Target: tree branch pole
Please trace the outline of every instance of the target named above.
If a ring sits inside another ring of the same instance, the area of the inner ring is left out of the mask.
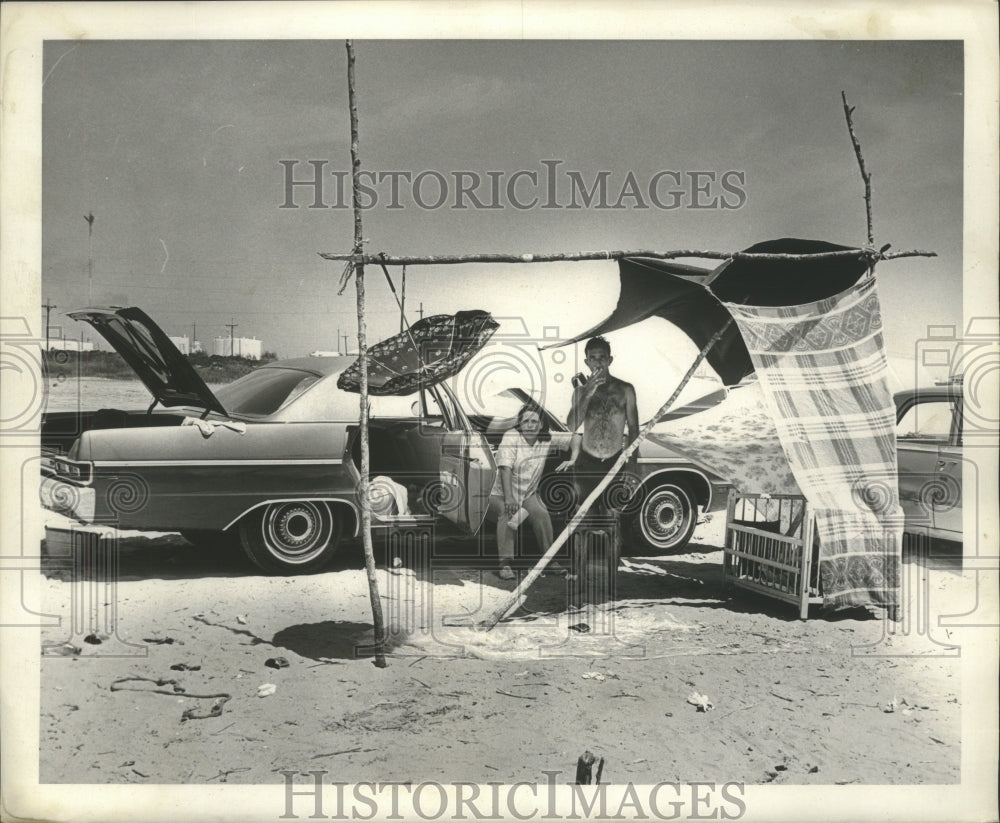
[[[361,527],[374,630],[375,665],[381,669],[387,666],[384,652],[385,632],[381,601],[376,572],[371,530],[371,507],[369,489],[370,454],[368,432],[368,374],[365,303],[364,261],[355,260],[353,264],[357,298],[358,344],[360,373],[359,432],[361,451],[359,494],[362,520]],[[350,112],[353,198],[354,218],[354,256],[361,255],[363,247],[362,214],[360,203],[360,173],[359,138],[355,83],[355,56],[352,40],[347,40],[349,108]]]
[[[582,504],[569,523],[509,597],[483,621],[477,626],[482,630],[488,631],[523,602],[524,593],[538,578],[558,551],[566,542],[585,517],[589,510],[653,428],[667,413],[708,353],[734,321],[731,316],[703,347],[670,397],[641,429],[635,439],[621,454],[615,464]]]
[[[855,132],[852,116],[854,108],[848,105],[845,92],[841,91],[846,121],[857,159],[865,188],[865,197],[867,224],[867,235],[869,247],[874,248],[874,243],[871,191],[871,176],[866,167],[860,144]]]
[[[409,256],[374,254],[367,254],[356,251],[349,253],[319,252],[322,258],[333,261],[349,261],[355,264],[378,263],[388,266],[468,264],[473,263],[504,264],[518,264],[615,260],[626,258],[674,259],[679,258],[695,258],[725,260],[802,261],[838,259],[866,259],[870,261],[887,260],[909,257],[937,257],[937,252],[918,250],[885,253],[870,249],[848,249],[840,251],[824,252],[812,254],[791,254],[713,251],[709,250],[676,250],[664,251],[642,250],[593,251],[559,253],[536,253],[516,254],[494,253],[474,253],[461,255]]]

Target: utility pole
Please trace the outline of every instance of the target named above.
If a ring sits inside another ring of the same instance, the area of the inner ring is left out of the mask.
[[[423,319],[424,315],[423,305],[422,300],[419,305],[419,313],[420,319]]]
[[[46,338],[45,351],[48,352],[50,347],[49,332],[50,325],[49,320],[51,310],[58,307],[54,304],[47,304],[47,303],[42,305],[46,312],[46,317],[45,336]]]
[[[239,326],[233,322],[231,317],[231,324],[222,324],[230,328],[230,357],[235,357],[234,346],[234,329]]]
[[[406,267],[402,266],[401,291],[400,314],[400,334],[405,330],[405,309],[406,287]]]
[[[92,212],[85,215],[85,220],[88,224],[88,306],[92,306],[92,229],[95,218]]]
[[[345,355],[349,354],[348,343],[348,335],[344,333],[343,337],[344,345],[344,353]],[[338,333],[339,335],[339,331],[338,329]]]
[[[193,354],[195,350],[196,332],[196,322],[192,322],[192,337],[191,342],[189,348],[189,354]]]

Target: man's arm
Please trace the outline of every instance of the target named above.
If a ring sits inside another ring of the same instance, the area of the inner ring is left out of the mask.
[[[584,387],[574,388],[571,403],[571,407],[566,420],[567,427],[571,432],[575,432],[579,424],[583,419],[583,413],[586,407],[579,409],[583,393]]]
[[[567,418],[566,425],[569,430],[575,432],[585,421],[587,408],[592,397],[601,381],[591,379],[588,383],[581,387],[574,388],[570,411]]]
[[[628,435],[628,439],[626,443],[626,447],[632,443],[638,436],[639,432],[639,427],[636,396],[635,390],[633,384],[626,384],[625,388],[626,410],[626,423]]]

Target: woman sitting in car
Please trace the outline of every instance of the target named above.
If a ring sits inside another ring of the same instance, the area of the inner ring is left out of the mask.
[[[539,498],[538,490],[544,467],[551,448],[551,435],[541,409],[535,403],[526,403],[518,412],[514,427],[505,432],[496,454],[498,476],[490,499],[489,514],[497,520],[497,539],[500,570],[499,575],[503,580],[515,577],[512,568],[516,530],[525,521],[530,523],[539,546],[544,551],[553,543],[553,527],[548,510]]]

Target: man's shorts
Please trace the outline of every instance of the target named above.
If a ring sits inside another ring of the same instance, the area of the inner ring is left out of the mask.
[[[581,449],[574,467],[574,482],[577,506],[581,506],[606,476],[621,456],[621,451],[607,458],[596,457]],[[628,501],[624,486],[623,471],[620,469],[590,509],[588,514],[607,517],[617,517]]]

